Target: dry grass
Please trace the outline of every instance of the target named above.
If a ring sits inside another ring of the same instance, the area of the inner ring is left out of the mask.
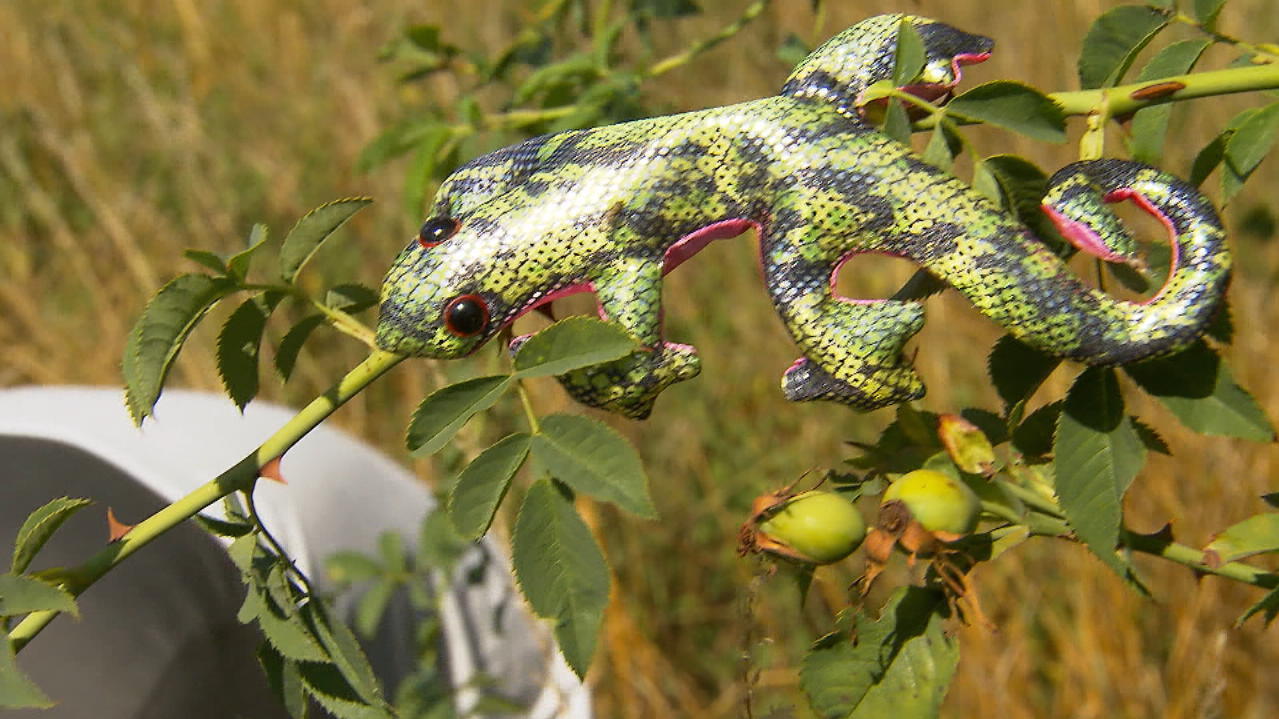
[[[386,0],[289,2],[254,0],[88,3],[66,0],[18,0],[0,6],[0,279],[0,383],[117,383],[117,359],[132,317],[161,280],[189,267],[179,255],[184,246],[229,251],[255,220],[280,228],[315,203],[365,193],[381,199],[326,256],[319,275],[375,283],[416,219],[397,209],[401,165],[359,177],[351,169],[360,148],[417,92],[455,93],[446,77],[422,88],[402,88],[373,60],[376,49],[408,21],[444,22],[459,44],[495,43],[519,28],[519,2],[483,2],[425,7]],[[841,604],[851,570],[832,570],[803,609],[783,581],[755,581],[757,566],[733,557],[733,532],[754,494],[845,458],[844,437],[868,438],[887,418],[854,415],[839,407],[786,405],[775,382],[794,354],[758,283],[753,254],[739,242],[712,247],[667,285],[671,333],[701,346],[708,371],[699,381],[669,391],[652,422],[622,427],[638,442],[652,472],[664,520],[660,525],[618,517],[607,506],[592,510],[616,568],[617,588],[606,626],[607,644],[593,673],[601,717],[742,715],[741,655],[749,628],[768,641],[754,652],[762,672],[753,689],[756,708],[799,703],[794,668],[806,642],[829,624],[829,607]],[[1270,717],[1279,715],[1279,630],[1231,624],[1257,592],[1150,562],[1140,563],[1161,603],[1135,597],[1078,547],[1044,541],[1028,544],[978,573],[982,599],[999,630],[962,629],[965,658],[946,706],[950,717]],[[1276,489],[1273,448],[1191,436],[1156,407],[1142,407],[1178,449],[1176,459],[1157,458],[1139,480],[1127,504],[1135,527],[1149,530],[1171,520],[1185,542],[1200,544],[1215,530],[1259,510],[1258,494]],[[895,4],[859,0],[832,4],[822,36],[875,12],[906,9],[995,36],[1000,50],[975,78],[1019,78],[1050,89],[1073,86],[1072,55],[1090,18],[1113,3],[1096,1],[1009,4],[921,0]],[[772,93],[786,72],[770,52],[790,30],[815,40],[807,3],[790,0],[692,71],[671,73],[656,92],[674,108],[694,108]],[[930,325],[918,342],[932,410],[993,401],[981,381],[984,352],[998,333],[954,296],[930,301]],[[1279,414],[1279,376],[1267,331],[1279,318],[1270,298],[1278,260],[1275,245],[1237,234],[1241,271],[1232,293],[1239,330],[1231,358],[1239,376],[1273,414]],[[403,368],[344,411],[338,422],[394,450],[401,424],[434,380],[418,365]],[[1257,98],[1226,98],[1195,103],[1174,129],[1169,166],[1183,170],[1212,127]],[[298,402],[359,358],[359,349],[334,339],[315,349],[289,388],[267,387],[272,398]],[[1273,41],[1279,28],[1267,0],[1235,0],[1223,23],[1228,31]],[[976,136],[983,152],[1022,152],[1050,168],[1070,161],[1073,147],[1046,147],[984,131]],[[205,330],[178,366],[177,382],[213,390],[218,386]],[[885,294],[909,269],[877,266],[854,275],[852,291]],[[671,47],[728,19],[732,3],[707,2],[712,16],[679,23]],[[1277,167],[1272,159],[1235,208],[1273,201]],[[457,463],[457,453],[419,469],[432,482]],[[566,404],[549,382],[535,393],[543,408]],[[501,426],[472,430],[468,448]],[[757,583],[752,615],[742,608]]]

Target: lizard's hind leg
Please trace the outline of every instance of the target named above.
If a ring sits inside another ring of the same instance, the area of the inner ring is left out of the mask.
[[[765,277],[774,305],[791,335],[804,354],[786,371],[781,384],[786,397],[792,401],[831,400],[870,410],[923,397],[924,385],[903,353],[904,344],[923,327],[924,309],[919,303],[891,300],[850,300],[834,295],[830,283],[839,257],[816,261],[802,258],[776,246],[764,252]]]

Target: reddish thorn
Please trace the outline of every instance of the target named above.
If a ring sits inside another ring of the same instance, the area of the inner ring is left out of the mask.
[[[280,465],[281,457],[277,456],[262,466],[258,473],[260,477],[274,481],[283,484],[288,484],[282,475],[280,469]]]
[[[108,542],[114,542],[123,538],[129,531],[133,529],[134,525],[126,524],[119,521],[116,517],[111,507],[107,507]]]

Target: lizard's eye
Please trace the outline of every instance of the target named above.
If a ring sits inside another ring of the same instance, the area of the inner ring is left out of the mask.
[[[443,320],[446,328],[450,333],[462,337],[467,337],[475,335],[483,331],[489,324],[489,309],[483,298],[478,295],[470,294],[456,297],[447,303],[443,312]]]
[[[426,248],[433,247],[442,243],[454,235],[460,227],[460,220],[448,217],[435,217],[427,220],[422,226],[417,237],[417,241],[421,247]]]

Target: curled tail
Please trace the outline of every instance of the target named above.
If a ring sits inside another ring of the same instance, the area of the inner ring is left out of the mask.
[[[1044,208],[1066,238],[1083,251],[1109,261],[1139,264],[1132,241],[1105,204],[1129,199],[1161,221],[1170,234],[1173,262],[1163,287],[1145,302],[1122,301],[1082,284],[1024,230],[1019,239],[1027,254],[1006,251],[1000,259],[978,257],[987,265],[981,273],[970,273],[951,282],[983,311],[1021,341],[1049,353],[1094,365],[1115,365],[1177,351],[1202,335],[1218,310],[1229,281],[1231,260],[1220,219],[1209,201],[1194,187],[1167,173],[1137,162],[1108,159],[1073,163],[1052,176]],[[986,277],[985,285],[973,278]]]

